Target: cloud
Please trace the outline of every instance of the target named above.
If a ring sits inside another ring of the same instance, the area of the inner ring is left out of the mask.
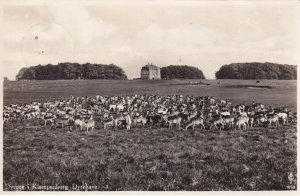
[[[34,38],[38,41],[40,40],[52,42],[59,41],[63,39],[67,36],[68,36],[66,30],[60,26],[56,24],[47,22],[48,23],[45,23],[39,24],[33,27],[28,34]],[[34,37],[37,36],[36,38]]]
[[[127,45],[123,45],[115,49],[112,49],[112,52],[117,52],[122,54],[127,55],[130,57],[146,57],[146,54],[143,52],[139,51],[135,48],[131,46]]]
[[[258,42],[256,42],[258,41],[249,43],[247,44],[255,48],[263,50],[271,50],[275,51],[282,50],[297,50],[298,46],[296,38],[296,36],[290,35],[286,34],[288,35],[278,36],[270,36]]]
[[[184,64],[196,66],[203,70],[207,77],[213,78],[214,73],[221,65],[233,62],[267,61],[294,64],[299,63],[299,41],[298,36],[300,31],[296,29],[299,14],[298,9],[287,6],[246,6],[229,6],[225,5],[207,6],[167,6],[95,6],[80,4],[67,4],[55,2],[40,6],[8,6],[3,9],[0,8],[1,39],[5,66],[11,66],[17,68],[4,70],[12,77],[12,72],[22,67],[39,63],[43,64],[69,61],[83,63],[87,62],[98,63],[115,63],[125,70],[129,78],[139,77],[140,67],[148,62],[152,62],[159,66],[166,66],[172,64]],[[55,24],[33,30],[31,38],[39,31],[40,38],[37,43],[33,38],[27,42],[23,40],[23,46],[28,46],[24,55],[27,59],[26,64],[22,58],[20,44],[23,37],[29,34],[31,28],[43,23]],[[38,54],[41,50],[45,51],[42,55]]]
[[[68,5],[62,6],[61,4],[58,6],[51,6],[48,8],[50,12],[52,20],[57,23],[64,27],[72,36],[76,42],[88,43],[99,37],[106,38],[108,37],[118,29],[117,26],[92,17],[86,9],[82,5],[81,7],[74,5]]]
[[[205,46],[210,45],[216,43],[221,40],[224,36],[223,34],[213,31],[203,26],[198,26],[182,24],[175,27],[168,28],[164,28],[154,24],[151,24],[145,29],[139,33],[138,37],[148,40],[160,42],[160,44],[166,45],[189,46]]]

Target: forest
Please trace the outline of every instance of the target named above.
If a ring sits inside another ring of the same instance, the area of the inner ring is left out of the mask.
[[[56,65],[51,64],[34,66],[27,68],[22,68],[16,76],[16,80],[55,80],[62,79],[66,80],[71,79],[109,79],[126,80],[127,77],[123,69],[113,64],[105,65],[107,64],[95,64],[87,63],[83,64],[75,63],[70,63],[60,63]]]
[[[297,78],[297,68],[295,65],[279,64],[266,62],[264,63],[252,62],[254,63],[231,63],[233,64],[224,65],[215,73],[216,79],[266,79],[287,80],[296,80]]]
[[[201,70],[195,67],[184,65],[169,65],[169,66],[161,68],[161,78],[164,79],[205,79],[205,77]]]

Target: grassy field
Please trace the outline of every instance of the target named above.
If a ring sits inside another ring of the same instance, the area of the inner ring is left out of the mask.
[[[104,130],[101,123],[97,122],[94,132],[68,132],[67,128],[50,129],[41,126],[38,120],[22,122],[8,123],[4,125],[3,151],[4,155],[3,168],[4,190],[45,190],[49,186],[67,186],[62,190],[86,190],[81,185],[95,186],[87,190],[101,190],[105,191],[120,190],[147,190],[151,191],[176,190],[206,191],[215,190],[292,190],[296,189],[297,166],[296,161],[297,148],[296,125],[281,125],[278,129],[274,127],[264,128],[254,128],[243,131],[225,130],[192,130],[184,131],[180,129],[133,128],[132,130]],[[263,103],[286,106],[296,111],[296,81],[262,81],[259,85],[273,87],[269,89],[254,89],[233,87],[233,85],[254,85],[255,81],[222,80],[220,84],[213,80],[202,81],[213,84],[205,87],[185,85],[186,81],[73,81],[11,82],[4,84],[4,104],[22,103],[67,97],[71,95],[76,96],[94,95],[98,94],[113,95],[141,93],[206,95],[229,99],[236,103],[244,102],[249,104],[253,100]]]
[[[264,80],[257,84],[252,80],[220,80],[222,84],[218,84],[216,80],[201,80],[205,83],[209,83],[212,85],[206,86],[195,86],[183,85],[194,80],[163,80],[151,81],[143,80],[127,81],[105,80],[76,80],[68,81],[17,81],[4,83],[4,106],[13,103],[29,103],[34,100],[36,101],[55,100],[72,96],[109,95],[131,95],[136,93],[141,94],[154,94],[167,95],[178,94],[204,96],[213,96],[219,99],[228,99],[235,103],[251,103],[253,100],[265,104],[271,104],[277,106],[285,106],[291,109],[296,109],[296,81],[286,81]],[[233,85],[247,85],[268,86],[273,88],[261,89],[250,89],[243,86],[240,89]]]

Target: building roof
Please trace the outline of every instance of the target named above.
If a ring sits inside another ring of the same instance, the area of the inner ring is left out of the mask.
[[[153,63],[149,64],[148,62],[148,64],[142,67],[142,69],[145,68],[160,68],[158,67],[157,66],[152,64]]]

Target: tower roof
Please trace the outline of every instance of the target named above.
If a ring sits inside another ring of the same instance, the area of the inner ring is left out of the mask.
[[[153,63],[150,64],[149,62],[148,64],[142,67],[143,68],[159,68],[157,66],[152,64]]]

